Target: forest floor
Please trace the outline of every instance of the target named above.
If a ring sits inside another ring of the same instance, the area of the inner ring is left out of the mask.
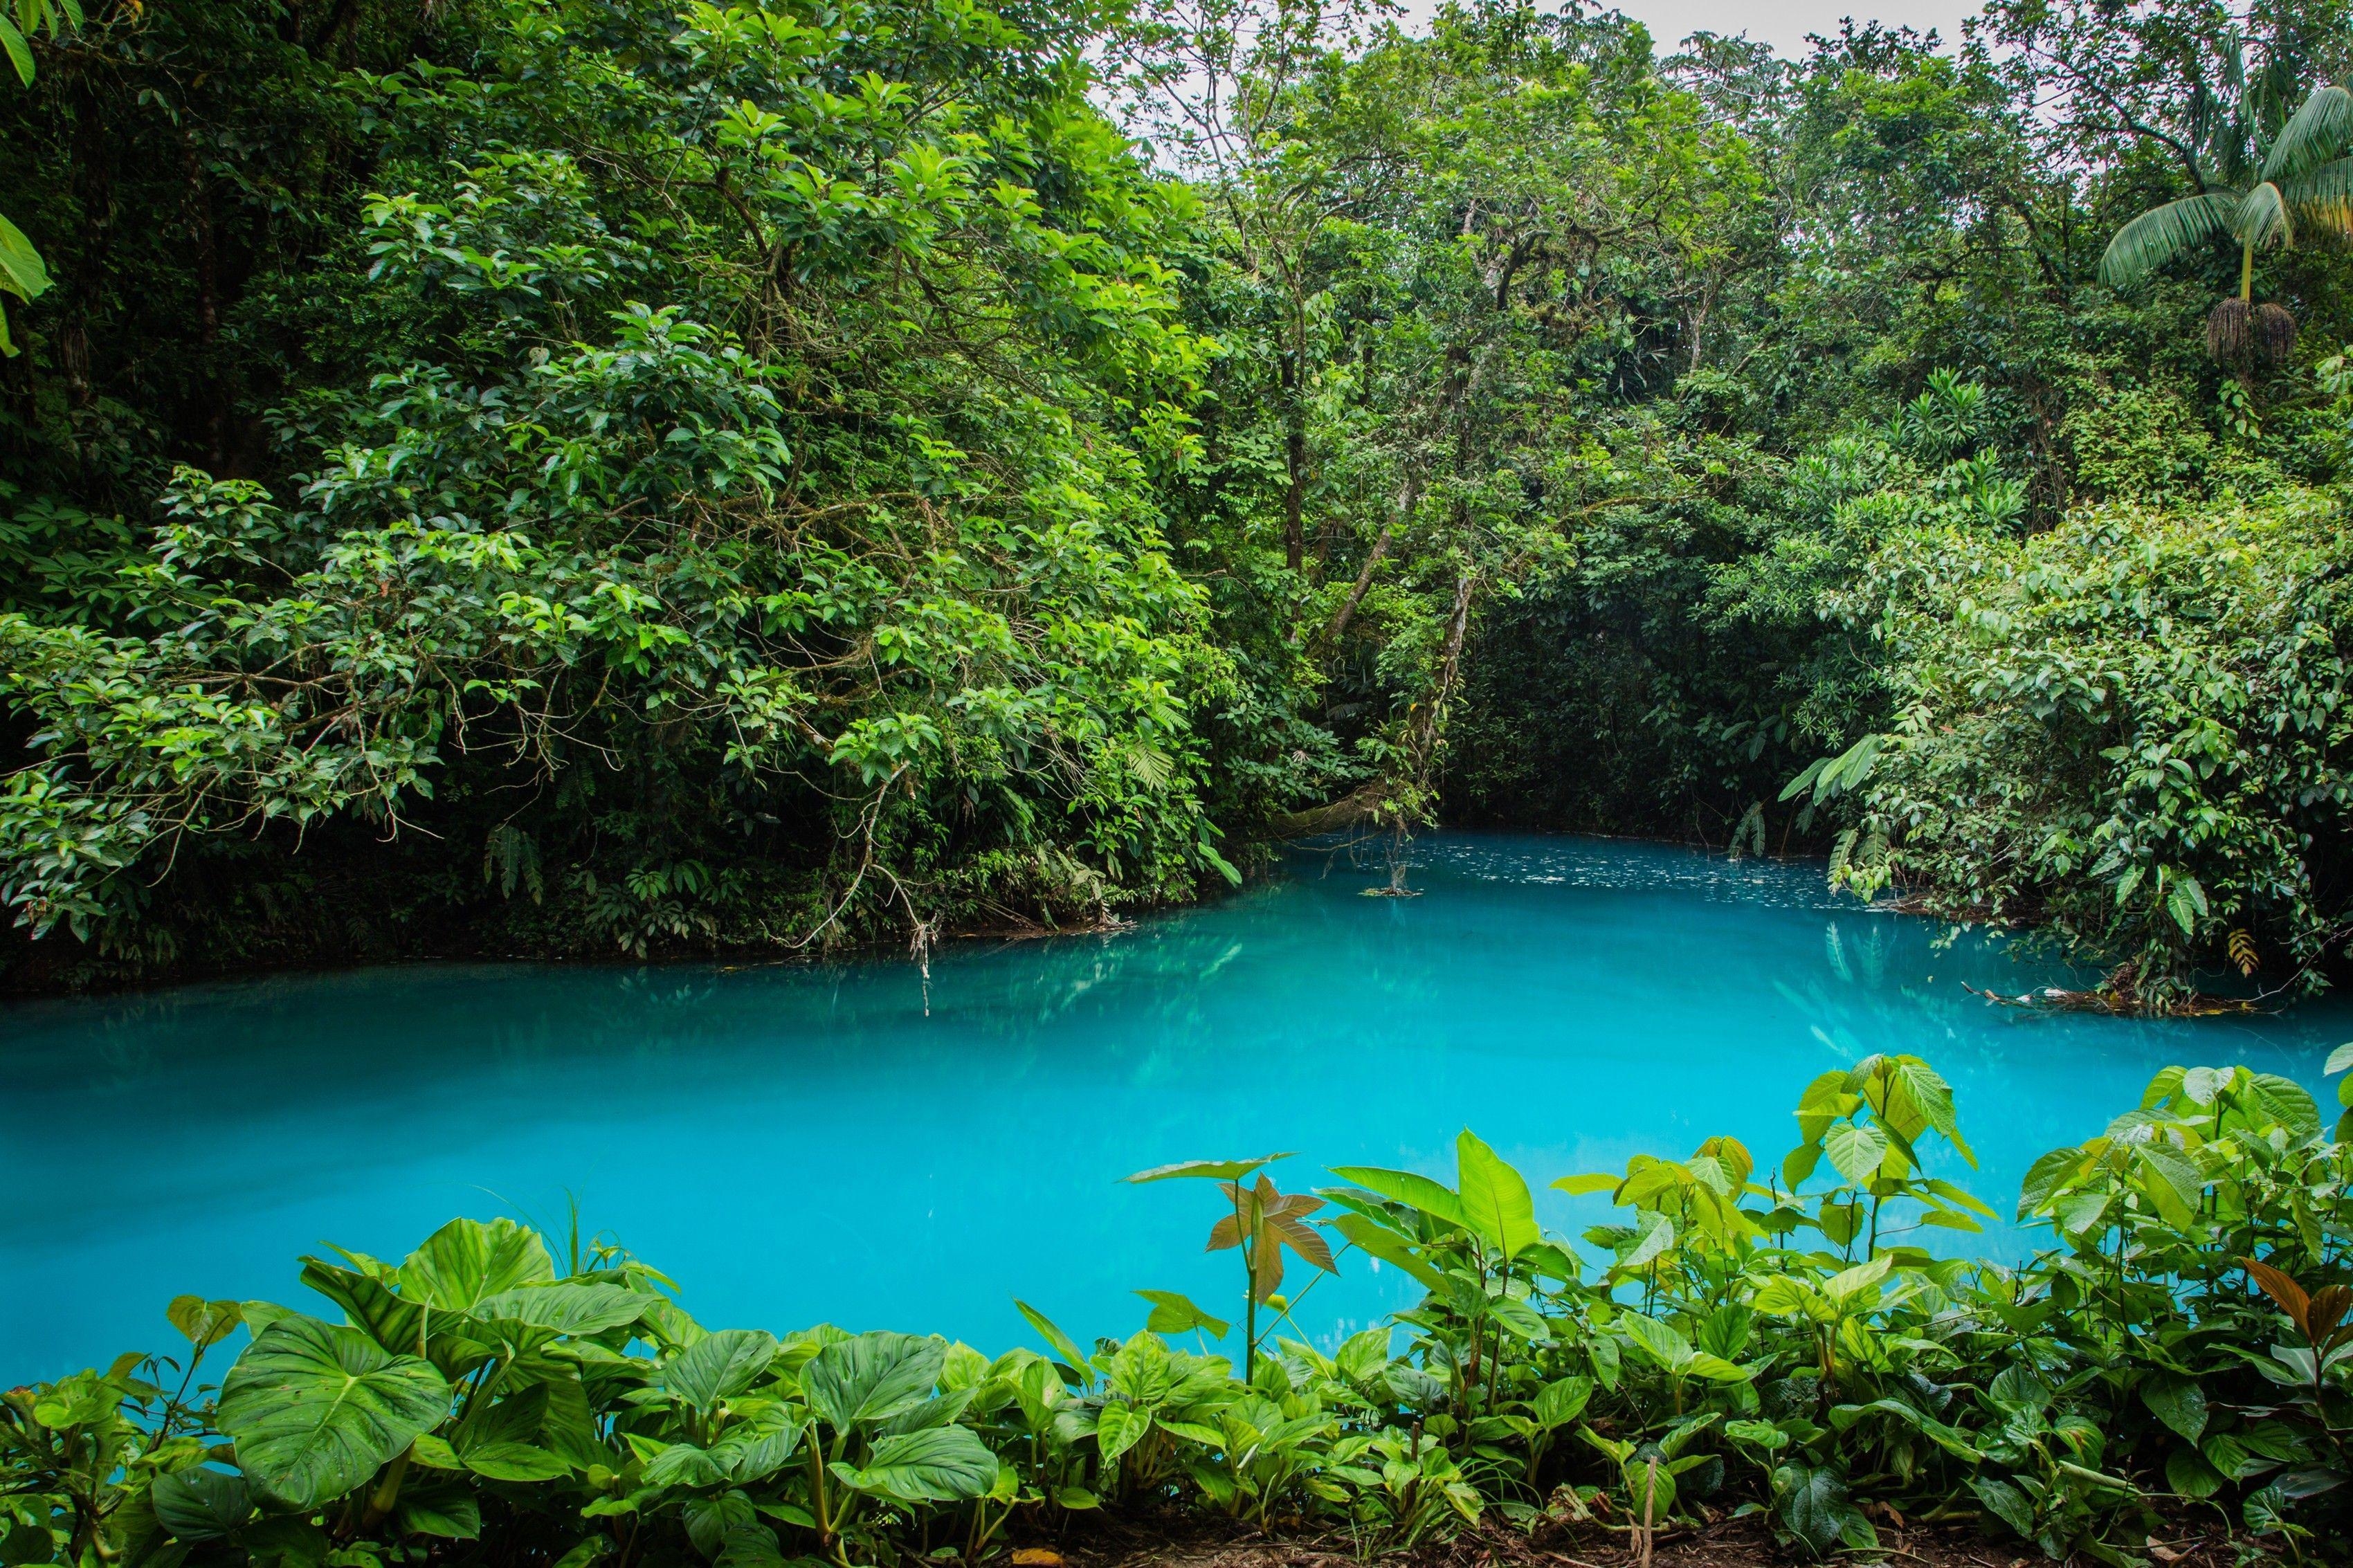
[[[1161,1532],[1119,1527],[1051,1546],[1017,1547],[1014,1568],[1356,1568],[1366,1560],[1346,1537],[1286,1537],[1189,1521]],[[1640,1568],[1622,1533],[1564,1525],[1535,1533],[1491,1525],[1383,1559],[1404,1568]],[[2044,1562],[2040,1552],[2019,1542],[1991,1540],[1971,1526],[1901,1529],[1883,1521],[1878,1526],[1883,1549],[1838,1554],[1852,1563],[1885,1563],[1888,1568],[2036,1568]],[[1801,1550],[1778,1546],[1762,1520],[1726,1520],[1702,1531],[1662,1531],[1655,1543],[1651,1568],[1793,1568],[1811,1562]],[[2246,1543],[2226,1534],[2178,1528],[2142,1545],[2154,1568],[2234,1568]]]

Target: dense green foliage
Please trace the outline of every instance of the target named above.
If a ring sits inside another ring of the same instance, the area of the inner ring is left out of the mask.
[[[675,0],[457,0],[437,7],[196,1],[42,12],[0,117],[42,288],[9,303],[21,353],[1,364],[0,875],[18,985],[272,958],[466,949],[554,953],[798,948],[995,924],[1081,922],[1225,886],[1283,832],[1457,821],[1672,834],[1746,852],[1831,851],[1837,879],[1948,914],[2047,926],[2110,973],[2108,1005],[2176,1006],[2226,966],[2284,992],[2324,984],[2348,929],[2336,538],[2353,411],[2341,228],[2353,180],[2353,38],[2340,4],[1990,5],[1960,48],[1874,27],[1821,41],[1801,60],[1704,35],[1668,53],[1621,16],[1489,5],[1443,11],[1423,34],[1286,0],[682,5]]]
[[[2126,1565],[2178,1510],[2221,1518],[2272,1549],[2342,1557],[2351,1525],[2353,1147],[2295,1083],[2240,1068],[2168,1068],[2103,1136],[2036,1163],[2019,1207],[2053,1246],[2019,1270],[1933,1258],[1908,1239],[1924,1225],[1973,1230],[1985,1205],[1921,1167],[1929,1142],[1968,1155],[1949,1087],[1918,1058],[1893,1057],[1824,1074],[1799,1099],[1800,1145],[1767,1173],[1732,1139],[1555,1185],[1611,1194],[1626,1219],[1586,1233],[1586,1253],[1539,1228],[1527,1180],[1465,1131],[1453,1185],[1409,1172],[1343,1167],[1320,1196],[1279,1192],[1258,1160],[1192,1162],[1137,1176],[1216,1183],[1211,1247],[1239,1253],[1248,1328],[1176,1293],[1148,1290],[1145,1328],[1087,1350],[1026,1305],[1045,1347],[989,1357],[965,1345],[896,1332],[706,1331],[646,1262],[574,1236],[560,1265],[540,1236],[507,1222],[453,1221],[398,1264],[348,1252],[305,1259],[301,1279],[332,1310],[181,1297],[169,1310],[188,1348],[8,1393],[0,1407],[0,1541],[12,1565],[333,1564],[885,1564],[923,1557],[974,1561],[1096,1510],[1194,1510],[1261,1527],[1333,1531],[1379,1555],[1475,1524],[1642,1531],[1728,1509],[1766,1511],[1785,1542],[1813,1556],[1879,1542],[1873,1518],[1971,1521],[2008,1546]],[[1286,1256],[1317,1272],[1378,1259],[1427,1289],[1418,1306],[1324,1351],[1304,1342],[1282,1290]],[[251,1335],[216,1385],[205,1380],[204,1352],[243,1329]]]

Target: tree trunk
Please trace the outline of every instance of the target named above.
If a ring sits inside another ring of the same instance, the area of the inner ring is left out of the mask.
[[[1384,522],[1351,588],[1324,631],[1322,640],[1326,647],[1335,644],[1348,626],[1366,592],[1373,574],[1386,553],[1397,524],[1409,524],[1419,499],[1419,476],[1409,472],[1401,489],[1395,515]]]
[[[1288,479],[1284,502],[1284,540],[1286,564],[1293,573],[1300,572],[1303,563],[1303,501],[1305,483],[1305,429],[1299,356],[1295,352],[1286,354],[1280,373],[1284,394],[1285,454]]]

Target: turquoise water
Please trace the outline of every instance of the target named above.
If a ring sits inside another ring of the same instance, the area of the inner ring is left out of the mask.
[[[1770,1162],[1792,1142],[1791,1106],[1819,1071],[1875,1051],[1924,1054],[1951,1079],[1982,1169],[1950,1173],[2006,1212],[2033,1156],[2094,1133],[2168,1061],[2246,1062],[2319,1087],[2325,1050],[2353,1033],[2353,1013],[2331,1002],[2274,1019],[2158,1024],[2029,1015],[1978,1001],[1961,981],[2016,991],[2048,975],[1989,942],[1826,898],[1817,868],[1728,863],[1670,847],[1457,834],[1416,845],[1418,900],[1360,898],[1378,872],[1303,857],[1286,878],[1117,935],[950,945],[924,977],[904,961],[812,967],[437,965],[264,979],[0,1008],[1,1384],[173,1343],[160,1314],[173,1294],[302,1300],[294,1258],[328,1242],[396,1258],[451,1215],[512,1215],[562,1229],[568,1208],[681,1281],[686,1305],[706,1323],[789,1328],[820,1321],[944,1331],[995,1350],[1029,1337],[1010,1303],[1018,1294],[1081,1336],[1128,1333],[1143,1320],[1134,1288],[1185,1289],[1213,1308],[1236,1297],[1234,1256],[1201,1253],[1217,1199],[1206,1184],[1122,1185],[1125,1173],[1177,1159],[1301,1150],[1274,1172],[1286,1188],[1324,1183],[1324,1163],[1393,1163],[1451,1175],[1452,1136],[1467,1123],[1539,1183],[1733,1132]],[[1317,1339],[1407,1302],[1405,1282],[1352,1258],[1299,1309]],[[1546,1223],[1573,1233],[1607,1213],[1606,1200],[1540,1193]]]

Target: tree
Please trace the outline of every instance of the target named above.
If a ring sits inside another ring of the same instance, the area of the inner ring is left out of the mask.
[[[2189,133],[2179,143],[2198,192],[2143,213],[2116,231],[2101,259],[2100,277],[2113,287],[2136,281],[2182,253],[2216,237],[2228,236],[2241,247],[2239,296],[2218,303],[2207,325],[2209,349],[2218,360],[2239,361],[2252,349],[2269,364],[2284,363],[2294,335],[2294,317],[2274,303],[2257,310],[2253,301],[2253,260],[2258,250],[2295,244],[2300,223],[2353,234],[2353,92],[2327,84],[2307,94],[2292,117],[2285,115],[2283,73],[2272,68],[2248,72],[2241,39],[2232,34],[2223,43],[2224,78],[2233,90],[2226,101],[2202,90],[2194,97]]]

